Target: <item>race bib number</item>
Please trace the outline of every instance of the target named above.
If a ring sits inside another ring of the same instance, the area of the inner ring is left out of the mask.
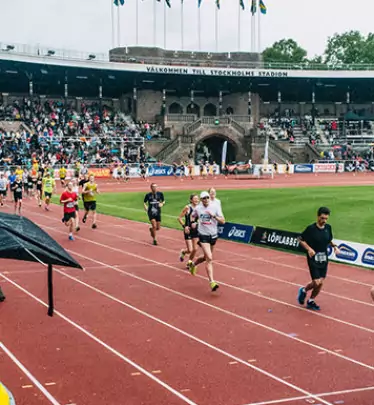
[[[159,210],[155,207],[153,207],[151,208],[151,212],[153,215],[157,215],[158,211]]]
[[[314,258],[316,263],[323,263],[327,262],[327,257],[326,253],[322,252],[318,252],[318,254],[317,252]]]
[[[66,207],[69,208],[74,208],[75,207],[75,203],[74,202],[70,202],[66,204]]]

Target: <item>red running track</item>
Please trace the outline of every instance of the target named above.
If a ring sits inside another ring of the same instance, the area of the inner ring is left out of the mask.
[[[260,248],[220,241],[217,248],[215,271],[221,286],[217,293],[211,294],[203,267],[197,277],[191,277],[178,260],[178,251],[184,245],[179,231],[163,229],[160,235],[160,247],[151,247],[147,225],[101,215],[96,231],[85,225],[74,243],[67,241],[66,229],[61,223],[61,209],[56,207],[47,214],[27,200],[24,214],[40,225],[75,256],[85,268],[85,272],[69,269],[55,269],[56,317],[46,317],[46,271],[38,265],[5,261],[0,276],[0,281],[8,298],[1,306],[1,342],[33,376],[32,382],[7,354],[0,348],[0,380],[10,388],[19,404],[49,403],[60,404],[200,404],[244,405],[249,404],[319,404],[374,405],[374,307],[368,296],[374,275],[366,270],[332,263],[326,288],[319,301],[323,309],[320,313],[313,313],[297,306],[295,297],[298,286],[306,283],[308,276],[303,258]]]

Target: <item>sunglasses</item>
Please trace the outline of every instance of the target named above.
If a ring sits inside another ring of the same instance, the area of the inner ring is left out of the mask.
[[[204,197],[201,199],[206,200],[204,199],[209,199],[211,197]]]

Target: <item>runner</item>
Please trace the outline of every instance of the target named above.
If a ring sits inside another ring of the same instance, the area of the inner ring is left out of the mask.
[[[50,199],[51,201],[52,195],[55,190],[56,184],[55,186],[55,181],[51,176],[50,170],[47,169],[45,172],[45,176],[42,181],[43,187],[43,192],[45,200],[45,210],[49,212]]]
[[[320,310],[320,307],[316,304],[315,299],[320,292],[327,274],[328,266],[328,248],[329,244],[334,250],[335,254],[339,254],[339,249],[333,242],[332,228],[327,222],[331,211],[326,207],[322,207],[318,209],[317,218],[317,222],[310,225],[305,229],[300,238],[300,245],[307,251],[307,261],[312,281],[305,287],[300,287],[298,295],[298,301],[300,305],[304,305],[308,291],[312,290],[311,296],[307,303],[307,308],[313,310]]]
[[[160,230],[161,218],[161,208],[165,205],[165,201],[163,193],[157,191],[157,186],[154,182],[151,185],[151,192],[145,195],[144,202],[144,208],[148,215],[149,220],[152,226],[150,228],[150,233],[153,239],[153,244],[157,246],[156,232]]]
[[[19,215],[21,215],[22,201],[22,195],[23,187],[22,183],[21,178],[20,176],[17,176],[16,181],[13,183],[12,188],[14,200],[15,206],[14,204],[15,214],[17,214],[17,207]]]
[[[84,200],[84,205],[85,213],[82,222],[86,224],[87,217],[90,211],[92,212],[93,221],[92,222],[92,230],[97,228],[96,220],[97,216],[96,209],[96,194],[99,194],[98,187],[96,183],[95,184],[95,179],[93,175],[89,175],[89,182],[85,182],[82,193],[84,197],[83,202]]]
[[[196,261],[189,264],[189,269],[192,275],[196,274],[198,265],[206,261],[206,269],[209,281],[210,281],[210,287],[213,292],[217,290],[220,286],[214,281],[213,270],[213,252],[218,236],[218,224],[224,225],[225,219],[221,211],[217,207],[217,206],[210,203],[210,197],[208,192],[205,191],[200,194],[200,198],[202,203],[197,206],[191,215],[191,221],[198,220],[198,232],[200,245],[203,251],[203,256],[199,257]],[[192,224],[192,228],[196,227],[196,224]]]
[[[199,236],[198,238],[197,228],[192,228],[191,215],[192,213],[199,203],[199,196],[193,193],[190,197],[190,204],[186,205],[182,211],[178,219],[179,222],[183,228],[184,232],[184,237],[186,245],[186,249],[182,249],[180,255],[180,261],[183,262],[186,254],[189,254],[189,259],[187,265],[188,269],[189,268],[195,256],[198,249],[198,244]]]
[[[62,166],[59,170],[59,176],[62,188],[63,187],[65,187],[66,183],[67,168],[66,170],[65,166]]]
[[[6,301],[5,300],[6,298],[0,286],[0,302]]]
[[[4,200],[6,196],[7,188],[8,184],[7,180],[4,176],[4,174],[2,171],[0,174],[0,205],[3,206],[4,204]]]
[[[210,204],[212,205],[220,211],[222,215],[222,207],[221,202],[220,200],[216,198],[216,191],[213,187],[208,190],[208,191],[210,198]]]
[[[39,171],[36,180],[36,199],[38,203],[38,206],[41,207],[42,205],[42,199],[43,191],[42,193],[43,183],[43,179],[41,171],[40,173]]]
[[[73,185],[73,191],[78,197],[75,203],[76,214],[75,219],[76,230],[77,232],[80,230],[79,223],[79,186],[76,178],[73,178],[71,181]]]
[[[60,198],[60,203],[65,205],[64,206],[63,210],[64,216],[62,220],[69,229],[69,240],[74,241],[73,232],[74,228],[76,228],[76,203],[78,199],[78,195],[73,191],[73,183],[69,182],[66,190],[62,194]]]

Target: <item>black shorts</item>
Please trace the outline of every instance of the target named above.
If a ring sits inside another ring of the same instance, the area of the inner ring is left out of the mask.
[[[14,200],[15,202],[22,201],[22,193],[16,192],[18,193],[14,193]]]
[[[76,216],[76,212],[73,212],[69,213],[64,213],[63,222],[65,222],[65,223],[69,221],[71,218],[75,218]]]
[[[216,244],[218,237],[219,236],[214,236],[214,237],[207,235],[198,235],[200,244],[203,243],[207,243],[213,246]]]
[[[84,202],[84,207],[86,211],[96,211],[96,201],[91,201],[87,202]]]
[[[75,206],[75,211],[78,212],[79,210],[79,206],[77,203]]]
[[[156,214],[152,214],[148,213],[149,221],[155,220],[157,222],[161,222],[161,213]]]
[[[66,180],[66,177],[60,177],[60,180],[61,182]]]
[[[312,260],[308,256],[307,260],[311,278],[313,280],[324,278],[326,278],[328,267],[328,261],[327,261],[323,263],[316,263],[313,258]]]
[[[7,192],[6,190],[0,190],[0,195],[6,196]]]
[[[45,198],[52,198],[52,193],[45,192],[44,194]]]
[[[189,234],[184,233],[184,239],[186,240],[190,240],[194,239],[199,238],[199,236],[197,232],[197,230],[195,230],[191,229]]]

